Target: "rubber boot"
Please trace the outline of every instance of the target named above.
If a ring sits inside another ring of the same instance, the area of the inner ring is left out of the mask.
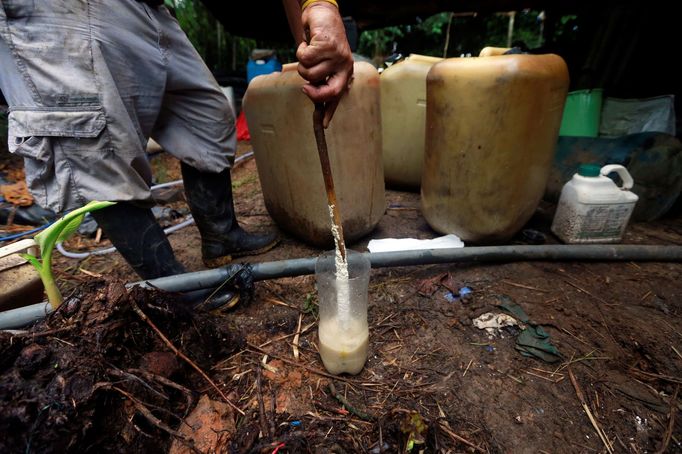
[[[184,273],[185,269],[176,259],[171,246],[163,230],[154,217],[151,210],[139,207],[127,202],[119,202],[117,204],[91,213],[105,234],[128,263],[142,279],[152,279],[177,274]]]
[[[275,246],[278,241],[278,237],[275,233],[261,234],[251,234],[242,229],[237,222],[234,207],[231,180],[230,169],[226,169],[219,173],[202,172],[182,162],[181,167],[187,201],[197,226],[200,232],[202,241],[202,256],[204,264],[208,267],[219,267],[227,264],[234,258],[263,253]]]

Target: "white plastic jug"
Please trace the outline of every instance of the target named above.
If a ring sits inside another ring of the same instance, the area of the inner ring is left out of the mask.
[[[607,165],[603,167],[593,164],[583,164],[569,182],[563,187],[551,229],[565,243],[613,243],[621,241],[637,200],[638,196],[630,191],[633,185],[633,180],[626,168],[620,165]],[[615,171],[622,181],[622,186],[617,186],[607,175]]]

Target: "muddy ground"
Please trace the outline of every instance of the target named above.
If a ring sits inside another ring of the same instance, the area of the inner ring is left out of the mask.
[[[79,296],[79,300],[27,334],[0,336],[0,433],[0,452],[144,452],[172,451],[368,453],[425,452],[478,452],[503,453],[682,452],[682,428],[679,390],[682,378],[682,263],[625,263],[537,262],[435,265],[372,270],[370,286],[370,357],[359,376],[331,376],[325,373],[317,352],[315,278],[307,276],[258,282],[251,302],[243,301],[231,311],[206,313],[183,311],[170,295],[122,290],[121,284],[137,278],[116,254],[80,260],[57,258],[58,277],[65,294]],[[520,305],[533,323],[542,326],[562,357],[554,364],[522,355],[515,347],[520,330],[511,326],[492,336],[473,325],[473,320],[487,312],[500,313],[500,303]],[[419,213],[419,194],[387,191],[387,211],[371,237],[436,237]],[[235,169],[233,178],[240,223],[251,231],[275,228],[264,206],[253,159]],[[682,218],[674,214],[655,223],[631,225],[625,243],[682,245]],[[180,260],[191,270],[201,270],[199,234],[193,226],[169,236]],[[320,251],[283,234],[280,246],[251,260],[258,262],[320,255]],[[557,242],[548,232],[553,206],[543,204],[529,226],[547,234],[547,242]],[[168,180],[178,176],[177,164],[161,156],[155,160],[157,178]],[[77,236],[66,245],[73,250],[109,244]],[[474,291],[465,298],[456,297],[465,285]],[[364,251],[369,237],[349,247]],[[298,360],[294,356],[294,338],[298,331]],[[170,206],[182,213],[184,205],[178,201]]]

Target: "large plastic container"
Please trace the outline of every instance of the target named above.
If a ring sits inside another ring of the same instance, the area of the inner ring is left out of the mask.
[[[389,67],[381,75],[381,104],[384,175],[387,185],[404,189],[419,190],[423,164],[426,108],[426,76],[432,65],[444,59],[413,54],[405,60]]]
[[[603,96],[603,89],[586,89],[574,91],[569,93],[566,100],[560,131],[560,136],[597,137],[599,133]]]
[[[630,191],[633,185],[633,180],[626,168],[620,165],[607,165],[603,167],[593,164],[581,165],[578,172],[563,187],[551,229],[565,243],[611,243],[620,242],[639,196]],[[622,182],[622,186],[617,186],[607,175],[613,172],[617,173]]]
[[[247,63],[247,83],[249,83],[256,77],[260,75],[270,74],[271,73],[281,71],[282,65],[277,58],[274,51],[266,49],[255,49],[252,53],[251,57]]]
[[[543,194],[550,170],[569,81],[566,63],[557,55],[525,55],[521,54],[474,58],[454,58],[435,64],[427,76],[427,127],[424,164],[421,189],[422,211],[429,225],[438,232],[455,234],[467,242],[496,242],[509,240],[531,217]]]
[[[285,65],[282,72],[256,77],[250,84],[244,99],[244,107],[249,127],[266,208],[279,227],[311,245],[331,248],[333,241],[328,204],[312,123],[313,104],[301,90],[304,80],[297,74],[297,64]],[[352,88],[342,99],[326,132],[326,139],[345,240],[349,243],[369,233],[376,225],[385,211],[384,179],[381,152],[381,132],[379,74],[371,64],[359,62],[354,65],[354,80]]]

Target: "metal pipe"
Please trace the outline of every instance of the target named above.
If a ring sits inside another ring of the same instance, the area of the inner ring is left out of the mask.
[[[539,261],[659,261],[663,262],[682,261],[682,246],[616,245],[586,245],[496,246],[417,250],[393,252],[364,253],[369,259],[373,268],[466,262],[475,263],[490,262]],[[131,284],[162,289],[167,291],[182,292],[216,287],[226,280],[239,270],[241,265],[230,265],[226,267],[160,278]],[[252,264],[252,273],[255,281],[314,274],[316,257],[312,257]]]

